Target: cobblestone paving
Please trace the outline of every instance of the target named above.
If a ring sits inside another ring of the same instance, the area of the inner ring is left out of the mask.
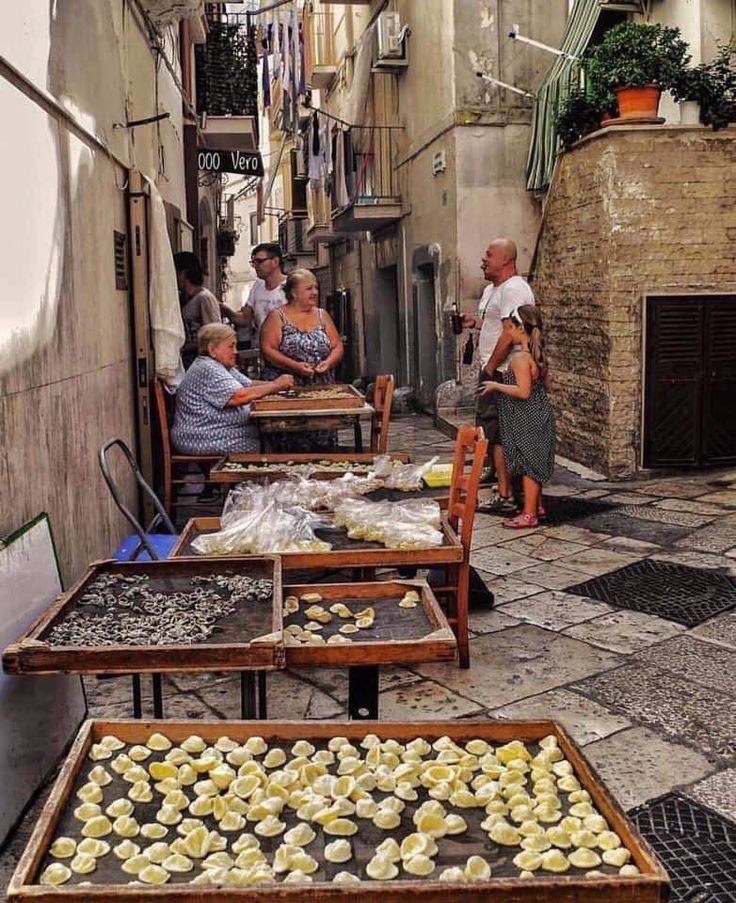
[[[727,816],[736,818],[734,779],[736,772],[736,687],[733,677],[736,651],[736,611],[727,612],[690,630],[675,622],[641,612],[625,611],[565,590],[648,557],[736,576],[736,469],[621,482],[587,481],[559,467],[549,497],[598,500],[616,507],[534,531],[504,531],[500,516],[477,514],[472,562],[497,601],[493,610],[471,612],[471,668],[463,672],[451,663],[385,670],[381,674],[381,717],[419,719],[550,717],[562,723],[585,751],[624,807],[628,808],[677,789]],[[284,719],[345,719],[348,679],[340,670],[307,670],[268,676],[269,713]],[[239,716],[239,679],[226,674],[174,675],[164,680],[166,717],[213,719]],[[411,451],[416,460],[452,459],[452,443],[423,416],[401,418],[391,425],[391,449]],[[109,680],[85,679],[91,715],[106,718],[130,716],[130,681],[122,677]],[[0,856],[0,889],[5,886],[39,811],[36,801]],[[144,687],[144,713],[152,715],[150,687]]]

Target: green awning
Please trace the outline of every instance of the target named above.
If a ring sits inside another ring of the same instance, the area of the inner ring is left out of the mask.
[[[555,125],[555,119],[560,103],[565,99],[571,87],[579,82],[579,58],[586,50],[599,16],[601,6],[598,0],[575,0],[562,40],[560,49],[569,56],[558,56],[535,93],[532,122],[532,132],[527,165],[527,190],[543,190],[551,180],[559,148]]]

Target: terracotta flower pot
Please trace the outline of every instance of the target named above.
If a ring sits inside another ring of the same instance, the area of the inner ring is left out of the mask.
[[[656,119],[661,95],[661,89],[653,84],[649,86],[616,88],[615,92],[617,99],[620,119]]]

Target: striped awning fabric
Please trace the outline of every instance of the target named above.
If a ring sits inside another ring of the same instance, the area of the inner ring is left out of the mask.
[[[578,83],[580,76],[579,58],[587,48],[601,9],[599,0],[575,0],[563,37],[560,49],[566,55],[557,57],[535,94],[532,122],[532,133],[527,164],[527,190],[540,190],[546,188],[552,177],[559,148],[555,125],[555,117],[560,104],[566,97],[571,87]]]

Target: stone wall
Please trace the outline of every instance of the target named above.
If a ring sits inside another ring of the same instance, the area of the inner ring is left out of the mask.
[[[532,270],[533,289],[545,317],[547,343],[554,377],[553,401],[558,421],[558,453],[609,475],[630,476],[640,465],[643,356],[642,329],[643,298],[648,295],[736,292],[736,259],[732,251],[736,230],[736,182],[733,177],[736,160],[736,128],[713,132],[702,127],[639,127],[605,129],[583,140],[561,158],[549,192]]]

